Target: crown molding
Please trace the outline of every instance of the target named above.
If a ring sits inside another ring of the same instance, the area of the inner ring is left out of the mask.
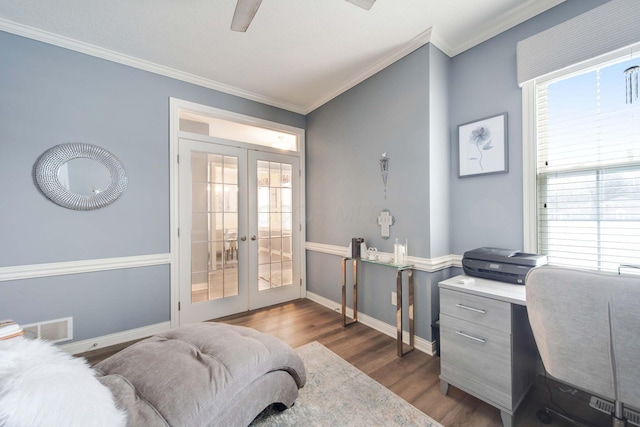
[[[565,1],[566,0],[531,0],[523,5],[493,20],[488,29],[459,45],[453,45],[430,28],[419,34],[343,83],[334,90],[306,105],[300,105],[269,97],[199,76],[90,44],[0,18],[0,30],[13,34],[85,54],[196,85],[300,114],[306,115],[426,44],[431,43],[450,57],[457,55]]]
[[[0,18],[0,30],[9,33],[49,44],[135,68],[218,91],[300,114],[305,114],[306,109],[304,107],[261,95],[209,79],[144,60],[101,47],[49,32],[24,25]]]
[[[444,51],[451,57],[455,56],[484,42],[528,20],[566,1],[567,0],[531,0],[526,3],[506,13],[495,18],[491,23],[488,28],[476,36],[471,38],[460,44],[452,47],[450,51]]]
[[[345,82],[333,91],[329,93],[325,96],[317,100],[306,108],[305,114],[309,113],[357,85],[385,68],[406,56],[431,41],[432,28],[430,28],[419,34],[397,49],[373,63],[371,66],[365,69]]]

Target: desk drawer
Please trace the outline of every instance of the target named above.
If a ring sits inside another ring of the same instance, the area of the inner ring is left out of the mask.
[[[510,334],[442,314],[440,320],[441,354],[441,378],[468,391],[505,408],[512,408],[511,339]]]
[[[440,312],[454,317],[505,332],[510,333],[511,329],[511,303],[505,302],[483,297],[445,289],[440,289]]]

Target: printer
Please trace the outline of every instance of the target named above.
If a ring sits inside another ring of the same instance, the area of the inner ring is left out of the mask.
[[[515,250],[487,247],[482,247],[465,252],[463,256],[462,263],[463,269],[466,275],[516,284],[524,284],[525,277],[530,269],[547,264],[547,256],[543,255],[524,253]]]

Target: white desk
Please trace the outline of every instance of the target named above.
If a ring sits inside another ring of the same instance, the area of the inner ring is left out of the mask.
[[[524,286],[465,276],[457,276],[439,283],[440,292],[441,392],[446,395],[450,384],[500,409],[504,427],[512,427],[513,416],[535,379],[535,366],[536,350],[526,311],[526,295]],[[473,279],[472,283],[461,284],[462,279]]]
[[[467,276],[461,275],[443,281],[439,283],[439,288],[449,289],[466,293],[499,300],[519,305],[526,306],[526,293],[525,286]],[[464,284],[460,283],[462,279],[473,280],[472,284]]]

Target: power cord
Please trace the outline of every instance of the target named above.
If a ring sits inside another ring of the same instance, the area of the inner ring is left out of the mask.
[[[552,389],[548,381],[548,376],[544,362],[540,359],[542,365],[544,376],[544,383],[548,391],[550,403],[558,409],[558,414],[568,420],[574,422],[576,425],[576,421],[584,425],[594,427],[599,427],[599,426],[570,413],[566,410],[558,403],[554,401]],[[541,422],[545,424],[550,424],[552,421],[550,416],[545,409],[537,411],[536,415]],[[571,393],[570,389],[564,390],[560,388],[559,391],[568,392],[575,396],[575,390]]]

